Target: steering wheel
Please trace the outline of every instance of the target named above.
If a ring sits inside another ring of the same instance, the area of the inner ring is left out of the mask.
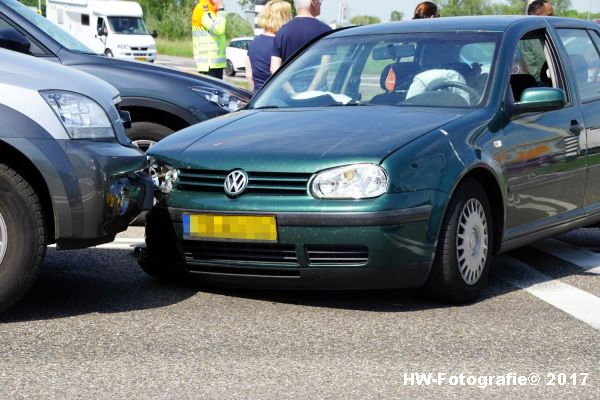
[[[466,92],[470,95],[472,99],[471,103],[476,104],[480,100],[481,94],[476,90],[462,83],[454,81],[443,81],[438,83],[433,84],[425,89],[427,91],[434,91],[446,88],[450,88],[452,87],[460,89]]]

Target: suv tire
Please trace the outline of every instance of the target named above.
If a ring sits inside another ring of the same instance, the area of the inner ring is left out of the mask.
[[[26,180],[14,170],[5,164],[0,163],[0,190],[2,194],[0,198],[0,312],[4,311],[22,297],[27,290],[31,287],[37,276],[45,255],[47,238],[46,225],[39,198]]]

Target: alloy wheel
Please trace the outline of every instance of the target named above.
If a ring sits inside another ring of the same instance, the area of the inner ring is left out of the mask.
[[[482,276],[488,255],[488,243],[489,237],[487,220],[483,206],[479,200],[475,198],[471,198],[465,204],[460,214],[457,230],[456,241],[456,254],[460,273],[463,280],[469,285],[475,285]]]
[[[6,224],[4,219],[1,213],[0,214],[0,264],[1,264],[5,256],[8,245],[8,233]]]

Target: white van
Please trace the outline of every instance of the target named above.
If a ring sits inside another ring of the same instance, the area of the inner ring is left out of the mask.
[[[150,35],[143,21],[143,12],[141,7],[137,2],[113,0],[47,0],[46,16],[51,21],[55,23],[97,52],[113,57],[153,62],[156,58],[156,32]]]

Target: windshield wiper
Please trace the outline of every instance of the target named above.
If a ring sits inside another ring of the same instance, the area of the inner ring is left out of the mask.
[[[270,109],[275,109],[280,108],[279,106],[271,105],[265,105],[267,106],[255,107],[249,109],[253,110]]]

